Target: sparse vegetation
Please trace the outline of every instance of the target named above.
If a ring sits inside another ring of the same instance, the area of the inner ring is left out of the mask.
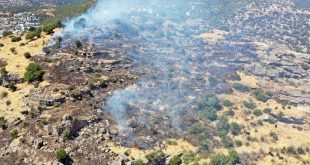
[[[223,100],[222,104],[227,107],[230,107],[234,105],[230,100],[224,99],[226,100]]]
[[[232,150],[230,152],[229,150],[229,155],[220,154],[216,154],[211,157],[210,165],[234,165],[238,163],[239,163],[239,157],[236,151]]]
[[[0,117],[0,128],[3,129],[5,128],[6,122],[6,121],[4,117]]]

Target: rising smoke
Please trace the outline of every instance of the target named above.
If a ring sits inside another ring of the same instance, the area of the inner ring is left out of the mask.
[[[196,115],[193,111],[198,101],[213,91],[209,87],[207,79],[210,73],[214,74],[219,77],[229,71],[234,69],[225,67],[220,64],[216,65],[211,61],[219,60],[221,62],[225,63],[221,57],[225,52],[219,53],[218,57],[212,57],[206,42],[199,37],[203,33],[209,32],[211,28],[208,22],[208,17],[211,13],[210,5],[214,3],[225,3],[225,1],[220,2],[213,0],[208,1],[202,0],[190,1],[176,0],[100,0],[96,6],[84,14],[66,22],[64,32],[61,34],[64,38],[77,39],[94,42],[99,50],[110,46],[120,49],[126,49],[124,56],[133,60],[136,65],[132,69],[141,74],[138,82],[133,85],[115,92],[113,94],[104,105],[102,109],[111,113],[122,128],[125,133],[131,134],[129,127],[129,121],[134,119],[145,126],[145,128],[150,128],[154,119],[160,117],[163,122],[170,122],[170,126],[178,132],[181,132],[186,125],[185,120],[189,115]],[[129,48],[123,46],[125,45],[133,45]],[[112,37],[117,33],[119,37]]]

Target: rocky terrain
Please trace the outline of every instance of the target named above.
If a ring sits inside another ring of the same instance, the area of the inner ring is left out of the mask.
[[[176,165],[189,164],[309,164],[310,160],[310,91],[308,90],[310,74],[309,37],[309,25],[310,9],[297,0],[284,1],[280,0],[271,0],[265,1],[255,0],[222,2],[210,0],[195,2],[153,2],[148,4],[122,1],[111,3],[100,1],[95,8],[80,16],[64,22],[61,29],[54,29],[52,35],[44,31],[38,36],[27,40],[25,33],[17,42],[12,39],[19,36],[10,36],[0,39],[0,68],[1,97],[0,104],[0,163],[5,164],[168,164]],[[129,10],[123,13],[123,6]]]

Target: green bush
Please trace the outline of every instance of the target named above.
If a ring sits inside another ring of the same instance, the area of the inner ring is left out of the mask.
[[[163,158],[165,157],[165,154],[161,151],[158,151],[151,153],[147,155],[146,154],[146,158],[151,164],[154,163],[155,164]]]
[[[30,59],[31,57],[31,56],[30,52],[26,52],[25,51],[24,56],[26,59]]]
[[[6,103],[7,106],[11,105],[11,101],[9,100],[7,100]]]
[[[208,107],[206,107],[202,110],[200,112],[201,115],[208,118],[209,120],[214,121],[217,119],[217,112],[215,108],[207,106]]]
[[[65,161],[68,157],[68,156],[65,150],[61,148],[59,149],[57,149],[55,153],[55,155],[58,161],[61,162]]]
[[[17,42],[21,41],[21,37],[19,36],[15,36],[11,38],[11,42]]]
[[[233,122],[232,121],[231,126],[230,130],[231,128],[231,133],[234,135],[238,135],[241,131],[241,127],[239,126],[240,125],[235,122]]]
[[[269,113],[273,110],[270,108],[266,108],[262,111],[265,113]]]
[[[25,38],[28,40],[33,40],[35,37],[40,38],[41,36],[41,32],[42,32],[41,28],[39,28],[37,29],[32,31],[28,31]]]
[[[269,135],[274,139],[272,140],[277,141],[278,139],[278,137],[276,133],[274,132],[270,132]]]
[[[16,85],[15,82],[11,81],[10,83],[9,81],[8,87],[11,91],[15,92],[17,89],[18,88],[14,85]]]
[[[235,114],[235,112],[230,108],[229,110],[223,113],[225,116],[234,116]]]
[[[175,156],[170,160],[169,165],[181,165],[182,164],[182,160],[180,156]]]
[[[0,75],[4,76],[8,74],[8,72],[5,67],[2,67],[0,70]]]
[[[42,80],[42,75],[43,77],[44,71],[42,69],[41,65],[40,65],[36,63],[31,63],[31,65],[30,63],[26,69],[26,73],[24,75],[24,80],[29,81],[27,82],[40,81]]]
[[[237,147],[243,146],[242,145],[242,141],[240,140],[235,140],[235,143]]]
[[[264,102],[266,102],[274,95],[270,92],[265,92],[260,89],[258,89],[254,91],[253,94],[254,94],[256,99],[259,101]]]
[[[212,87],[214,87],[219,83],[217,79],[212,76],[210,76],[208,77],[209,85]]]
[[[81,48],[82,46],[82,44],[80,40],[76,40],[75,43],[75,44],[77,48]]]
[[[239,156],[237,152],[233,150],[230,150],[229,153],[229,155],[219,154],[213,155],[211,158],[210,165],[234,165],[238,163],[239,163]]]
[[[12,139],[17,139],[18,137],[18,131],[16,129],[12,131],[11,132],[10,134]]]
[[[254,115],[257,116],[261,116],[263,114],[261,110],[259,109],[255,109],[253,112]]]
[[[2,43],[0,43],[0,47],[4,47],[4,44]]]
[[[17,48],[13,47],[9,49],[11,50],[10,51],[15,54],[16,53],[16,49]]]
[[[234,143],[232,139],[231,138],[227,136],[223,136],[222,138],[222,142],[223,142],[225,148],[230,148],[234,147]]]
[[[133,161],[132,165],[144,165],[144,162],[140,159]]]
[[[44,25],[43,27],[43,31],[47,34],[53,34],[54,33],[54,29],[57,28],[61,27],[62,26],[61,21],[58,21],[54,23],[49,23]]]
[[[3,129],[5,128],[6,122],[6,121],[4,117],[0,117],[0,128]]]
[[[249,101],[243,101],[243,105],[247,108],[249,109],[253,109],[256,108],[256,104],[252,101],[251,100]]]
[[[249,92],[250,90],[251,89],[247,86],[240,83],[234,83],[233,86],[233,88],[237,90],[237,91],[244,92]]]
[[[221,116],[219,119],[219,122],[218,120],[216,127],[217,125],[217,129],[220,135],[220,136],[224,136],[229,132],[230,128],[230,123],[229,125],[228,120],[225,116]]]
[[[6,37],[13,34],[13,32],[11,31],[3,31],[2,35],[4,36],[2,37]]]
[[[200,109],[203,109],[207,107],[208,106],[215,108],[216,110],[220,110],[222,107],[220,103],[220,99],[213,94],[209,94],[211,95],[207,95],[206,97],[207,98],[199,102],[201,103],[198,104],[198,108]]]
[[[305,154],[305,150],[301,147],[298,147],[297,149],[297,153],[300,154]]]
[[[69,130],[65,130],[63,133],[63,135],[65,138],[69,138],[70,136],[70,131]]]
[[[230,100],[224,99],[226,100],[222,100],[224,101],[222,102],[224,106],[229,107],[230,107],[234,105]]]

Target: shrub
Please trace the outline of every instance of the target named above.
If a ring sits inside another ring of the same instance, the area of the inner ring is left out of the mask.
[[[51,53],[51,50],[47,47],[45,47],[42,49],[45,54],[47,54]]]
[[[207,106],[208,107],[206,107],[202,110],[200,112],[201,115],[208,118],[209,120],[214,121],[217,119],[217,112],[215,108]]]
[[[59,149],[57,149],[55,153],[55,155],[58,161],[61,162],[65,161],[68,157],[68,156],[65,150],[61,148]]]
[[[8,96],[8,92],[2,92],[1,94],[1,98],[4,98]]]
[[[209,84],[211,87],[215,87],[218,83],[217,79],[212,76],[209,76],[208,78]]]
[[[232,139],[230,137],[226,136],[224,136],[223,138],[222,136],[222,141],[224,145],[225,148],[230,148],[234,147],[234,143]]]
[[[268,134],[272,137],[274,141],[278,140],[278,137],[276,133],[275,132],[271,132]]]
[[[170,160],[169,165],[181,165],[182,163],[182,158],[181,160],[180,156],[175,156]]]
[[[81,48],[82,46],[82,44],[80,40],[76,40],[75,43],[75,44],[77,48]]]
[[[239,156],[237,152],[233,150],[230,150],[229,153],[229,155],[219,154],[213,155],[211,158],[210,165],[234,165],[238,163],[239,163]]]
[[[241,131],[241,127],[239,126],[240,125],[235,122],[232,122],[231,124],[231,128],[230,128],[233,135],[238,135]]]
[[[62,26],[61,21],[58,21],[54,23],[50,23],[43,26],[43,30],[46,34],[50,34],[54,33],[54,29]]]
[[[12,131],[11,132],[10,134],[12,139],[17,139],[18,137],[18,131],[16,129]]]
[[[243,146],[242,145],[242,141],[240,140],[235,140],[235,143],[237,147]]]
[[[262,111],[265,113],[269,113],[273,110],[270,108],[266,108]]]
[[[44,73],[44,71],[42,71],[42,69],[41,65],[40,65],[36,63],[31,63],[31,65],[30,63],[26,69],[26,73],[24,75],[24,80],[29,81],[27,82],[40,81],[42,80],[42,77]]]
[[[8,87],[11,91],[15,92],[17,89],[18,88],[14,85],[16,85],[15,82],[11,81],[10,83],[9,81]]]
[[[235,114],[235,112],[230,108],[228,111],[224,112],[224,115],[227,116],[234,116]]]
[[[7,106],[11,105],[11,101],[9,100],[7,100],[6,103]]]
[[[4,47],[4,44],[2,43],[0,43],[0,47]]]
[[[69,130],[65,130],[63,133],[63,135],[65,138],[69,138],[70,136],[70,131]]]
[[[37,29],[32,31],[28,31],[25,38],[28,40],[33,40],[35,37],[40,38],[41,36],[41,32],[43,31],[39,28]]]
[[[21,41],[21,37],[19,36],[15,36],[11,38],[11,42],[17,42]]]
[[[217,129],[221,136],[222,136],[226,135],[229,131],[230,127],[230,123],[229,125],[228,120],[225,116],[221,116],[219,119],[219,121],[217,123]]]
[[[31,56],[30,52],[26,52],[25,51],[24,56],[26,59],[30,59],[31,57]]]
[[[293,146],[289,146],[287,149],[287,153],[290,154],[296,154],[296,151],[294,147]]]
[[[230,100],[224,99],[226,100],[222,100],[224,101],[222,102],[224,106],[229,107],[230,107],[234,105]]]
[[[255,109],[253,112],[254,115],[257,116],[261,116],[263,114],[261,110],[259,109]]]
[[[249,101],[243,101],[243,105],[247,108],[249,109],[253,109],[256,108],[256,104],[252,101],[251,100]]]
[[[253,93],[258,101],[265,102],[266,102],[274,95],[270,92],[265,92],[260,89],[258,89],[253,92]]]
[[[144,165],[144,162],[140,159],[133,161],[132,165]]]
[[[305,154],[305,150],[301,147],[298,147],[297,149],[297,153],[300,154]]]
[[[161,151],[158,151],[151,153],[147,155],[146,154],[146,158],[150,163],[154,163],[155,164],[163,158],[165,157],[165,154]]]
[[[4,117],[0,117],[0,125],[1,129],[4,129],[5,127],[6,121]]]
[[[6,37],[13,34],[13,32],[11,31],[3,31],[2,35],[4,36],[2,37]]]
[[[58,38],[57,36],[57,41],[61,43],[63,40],[63,39],[60,35]]]
[[[237,90],[237,91],[244,92],[249,92],[250,90],[251,89],[247,86],[240,83],[234,83],[233,86],[233,88]]]
[[[8,72],[5,67],[4,67],[0,69],[0,75],[4,76],[8,74]]]
[[[222,107],[220,103],[220,101],[215,95],[211,94],[209,95],[207,95],[206,99],[202,101],[198,104],[198,108],[201,109],[203,109],[208,106],[215,108],[216,110],[220,110]]]
[[[10,51],[13,53],[16,53],[16,48],[12,47],[11,49],[10,47]]]

